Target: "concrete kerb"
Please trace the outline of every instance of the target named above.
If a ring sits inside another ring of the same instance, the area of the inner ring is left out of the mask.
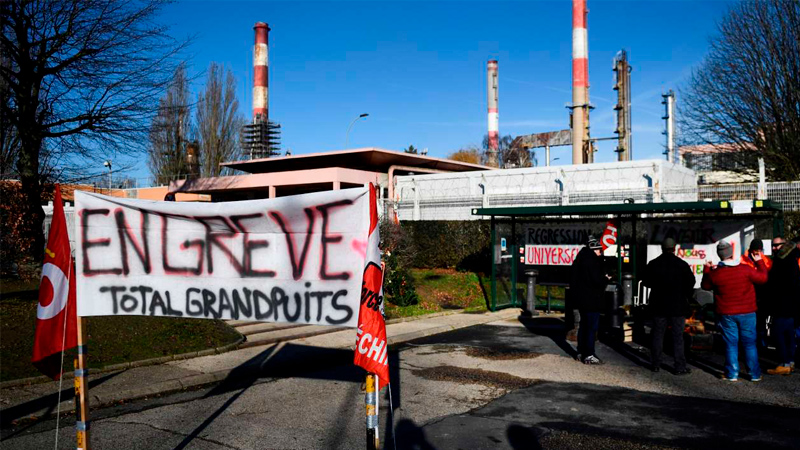
[[[245,337],[239,333],[239,337],[235,342],[219,347],[198,351],[143,360],[110,365],[95,369],[90,369],[90,373],[95,374],[112,372],[147,366],[162,364],[169,362],[194,358],[202,356],[225,353],[236,349],[245,341]],[[3,389],[35,384],[39,384],[52,381],[48,376],[38,376],[27,378],[0,382],[0,389]],[[62,375],[65,380],[74,378],[74,372],[66,372]]]

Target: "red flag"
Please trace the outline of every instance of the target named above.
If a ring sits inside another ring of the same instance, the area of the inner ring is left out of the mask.
[[[608,221],[605,229],[602,235],[601,240],[601,244],[604,253],[607,248],[617,244],[618,227],[616,225],[613,221]]]
[[[362,288],[355,353],[354,358],[354,364],[378,375],[380,389],[389,383],[388,352],[388,345],[383,310],[383,270],[381,264],[379,245],[380,241],[378,223],[376,194],[374,186],[370,185],[370,225],[365,266],[362,282]]]
[[[60,188],[57,184],[55,188],[54,207],[52,221],[42,269],[42,275],[39,291],[39,299],[32,362],[41,372],[55,380],[59,379],[62,373],[61,362],[61,352],[77,346],[76,283],[74,273],[74,263],[71,255],[66,220],[62,203]]]

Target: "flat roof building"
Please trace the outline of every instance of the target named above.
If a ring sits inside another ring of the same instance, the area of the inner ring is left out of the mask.
[[[170,192],[210,194],[214,201],[228,201],[279,197],[314,192],[359,187],[371,182],[382,187],[382,196],[393,198],[393,185],[388,180],[396,175],[405,175],[413,173],[440,173],[490,170],[490,167],[445,159],[372,147],[347,150],[226,162],[222,166],[246,173],[227,176],[174,181],[170,183]]]

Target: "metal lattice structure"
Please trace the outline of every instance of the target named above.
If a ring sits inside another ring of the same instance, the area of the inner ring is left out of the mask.
[[[251,124],[247,124],[242,127],[242,133],[241,144],[245,155],[250,159],[255,159],[268,158],[272,156],[276,156],[280,154],[280,132],[281,126],[274,122],[261,120],[257,120]]]

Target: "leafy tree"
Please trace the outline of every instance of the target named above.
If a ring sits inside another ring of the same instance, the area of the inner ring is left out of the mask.
[[[447,158],[451,160],[475,164],[481,164],[481,150],[473,146],[464,147],[448,155]]]
[[[151,173],[158,184],[166,184],[170,181],[183,178],[190,174],[190,166],[187,156],[187,145],[190,141],[189,136],[191,128],[191,106],[189,102],[189,83],[186,71],[185,65],[180,65],[175,71],[173,79],[159,105],[157,116],[152,122],[149,137],[150,145],[148,162]]]
[[[28,253],[32,260],[39,261],[44,249],[42,195],[42,180],[51,162],[80,175],[103,159],[103,152],[136,152],[144,148],[137,143],[146,142],[147,127],[160,94],[170,79],[175,65],[174,58],[185,44],[176,42],[156,21],[164,0],[7,0],[0,3],[0,52],[9,62],[0,66],[0,76],[7,87],[9,99],[0,103],[3,121],[13,127],[19,140],[16,166],[25,200],[19,213],[24,221],[21,234],[32,243]]]
[[[222,171],[219,163],[239,159],[241,155],[241,148],[239,144],[239,134],[243,121],[238,110],[239,105],[236,96],[236,82],[232,72],[212,62],[208,69],[205,91],[198,96],[196,119],[200,148],[201,175],[205,177],[219,176]]]
[[[408,145],[410,146],[403,150],[405,153],[414,154],[418,154],[418,149],[413,146],[414,145]]]
[[[709,51],[702,64],[693,73],[681,96],[679,121],[681,128],[683,144],[708,144],[734,150],[730,158],[739,159],[730,165],[733,170],[754,171],[754,154],[764,157],[769,177],[776,180],[800,180],[800,68],[800,2],[787,0],[743,1],[732,8],[718,26],[718,34],[711,42]]]

